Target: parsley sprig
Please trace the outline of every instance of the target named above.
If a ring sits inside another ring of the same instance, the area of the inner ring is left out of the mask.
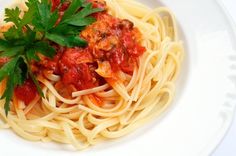
[[[30,62],[34,60],[38,62],[40,59],[38,55],[39,53],[52,59],[56,53],[55,49],[51,45],[52,42],[62,46],[70,47],[81,46],[86,46],[87,42],[79,37],[79,33],[87,26],[95,22],[95,18],[91,17],[91,14],[102,11],[100,8],[93,8],[91,3],[89,3],[84,0],[72,0],[69,7],[64,13],[64,16],[60,17],[58,9],[52,11],[51,3],[47,0],[29,0],[26,3],[28,10],[21,17],[20,15],[22,11],[17,7],[13,9],[5,9],[5,22],[11,22],[14,24],[7,32],[3,33],[4,38],[0,39],[0,57],[6,57],[10,58],[10,61],[3,65],[0,69],[0,83],[3,79],[7,79],[7,87],[1,98],[6,100],[4,105],[6,116],[10,109],[10,102],[14,93],[14,88],[24,83],[27,78],[31,78],[36,86],[38,92],[42,98],[43,94],[40,85],[30,67]],[[59,24],[57,20],[61,18]]]

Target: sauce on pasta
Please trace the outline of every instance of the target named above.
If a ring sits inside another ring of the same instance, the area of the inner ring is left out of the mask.
[[[88,46],[84,48],[78,47],[70,48],[62,47],[55,45],[58,54],[52,59],[41,56],[42,57],[40,62],[33,65],[34,71],[37,74],[43,74],[39,71],[45,70],[61,77],[61,80],[56,83],[55,87],[61,92],[62,96],[69,97],[73,92],[92,88],[100,86],[104,84],[106,80],[111,83],[111,82],[115,83],[119,78],[117,72],[121,71],[128,74],[132,75],[135,67],[138,66],[138,58],[145,52],[145,48],[141,44],[142,36],[138,28],[130,21],[126,19],[119,19],[108,14],[106,10],[105,12],[93,14],[98,20],[81,32],[81,37],[88,42]],[[31,102],[36,97],[37,91],[33,85],[32,81],[28,80],[23,86],[16,88],[16,97],[21,100],[22,100],[27,104]],[[104,2],[92,1],[94,7],[100,7],[105,8],[106,6]],[[69,4],[67,3],[60,5],[61,14],[65,11]],[[61,1],[53,1],[52,11],[59,6]],[[31,93],[26,97],[24,97],[24,93]]]
[[[0,121],[0,128],[10,128],[21,137],[31,141],[41,141],[45,142],[52,141],[73,145],[76,149],[80,150],[99,143],[104,140],[118,138],[126,135],[153,119],[159,116],[167,109],[174,97],[176,80],[179,74],[184,53],[183,45],[178,36],[178,31],[176,21],[174,15],[168,8],[162,7],[152,9],[134,0],[88,0],[85,2],[91,2],[93,8],[101,8],[105,10],[91,15],[97,20],[90,25],[83,28],[80,37],[88,42],[87,47],[64,47],[49,41],[51,46],[56,50],[56,54],[52,59],[39,54],[38,55],[41,61],[30,61],[30,68],[40,84],[44,97],[40,97],[36,87],[32,79],[28,78],[23,85],[20,85],[15,88],[13,97],[10,103],[11,107],[7,117],[4,110],[5,101],[0,99],[0,118],[3,122],[2,125]],[[57,10],[59,15],[55,25],[59,24],[63,17],[65,12],[70,6],[70,0],[63,1],[59,0],[52,0],[51,12]],[[0,82],[0,95],[2,96],[7,86],[6,79]],[[6,57],[0,57],[0,66],[6,64],[10,59]],[[0,35],[8,29],[10,27],[6,25],[0,28]]]

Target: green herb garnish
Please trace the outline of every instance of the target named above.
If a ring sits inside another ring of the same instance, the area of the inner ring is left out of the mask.
[[[7,87],[1,98],[6,100],[4,107],[6,115],[7,115],[10,109],[10,102],[14,92],[14,88],[24,83],[26,79],[30,77],[34,82],[41,97],[44,97],[39,83],[30,68],[30,61],[39,61],[38,52],[47,57],[53,58],[56,53],[55,49],[50,44],[51,41],[61,46],[71,47],[80,46],[86,46],[87,42],[79,37],[79,33],[87,26],[95,22],[95,18],[91,17],[91,14],[102,11],[102,9],[97,8],[93,8],[91,3],[88,3],[84,0],[72,0],[69,7],[64,13],[59,23],[58,20],[60,17],[58,10],[52,11],[51,4],[48,0],[28,0],[26,4],[29,10],[24,13],[23,17],[20,16],[21,10],[17,7],[13,9],[5,9],[5,22],[11,22],[14,24],[7,32],[3,33],[4,38],[0,39],[0,57],[6,57],[10,58],[10,61],[3,65],[0,69],[0,82],[6,78],[7,80]]]

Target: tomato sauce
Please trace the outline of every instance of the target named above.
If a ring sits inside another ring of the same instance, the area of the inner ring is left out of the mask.
[[[53,73],[61,76],[61,80],[54,86],[61,91],[62,94],[68,97],[74,89],[81,90],[92,88],[103,84],[108,80],[106,79],[96,73],[96,69],[98,69],[98,62],[109,62],[111,68],[111,72],[114,73],[121,71],[128,74],[132,75],[135,67],[138,66],[138,59],[146,50],[140,43],[142,36],[140,32],[131,21],[114,17],[110,15],[106,12],[106,3],[102,0],[87,0],[92,3],[94,8],[101,8],[105,11],[92,15],[98,20],[87,27],[81,32],[80,37],[84,39],[88,42],[88,46],[84,48],[78,47],[71,48],[61,47],[54,45],[54,46],[57,51],[57,55],[52,59],[41,56],[41,61],[37,65],[38,69],[52,71]],[[35,97],[35,88],[31,86],[29,82],[27,82],[22,86],[16,88],[16,96],[27,103]],[[52,10],[59,9],[60,14],[63,16],[64,12],[69,6],[68,1],[60,5],[59,0],[52,0]],[[97,101],[98,105],[101,104],[97,98],[93,96],[93,101]],[[30,88],[33,93],[30,93]],[[25,94],[28,96],[24,98]]]
[[[28,104],[36,97],[37,93],[37,89],[35,85],[31,79],[27,79],[29,80],[26,80],[24,84],[20,86],[18,86],[16,87],[14,92],[16,96],[19,100],[21,100],[26,104]]]

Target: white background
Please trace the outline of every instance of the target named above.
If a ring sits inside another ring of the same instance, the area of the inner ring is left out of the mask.
[[[219,146],[213,154],[212,156],[236,156],[236,116],[235,114],[235,118],[231,127],[228,133],[221,144]],[[232,17],[233,21],[234,19],[235,28],[236,26],[236,0],[221,0],[225,6],[225,7],[228,11],[228,12]]]
[[[236,156],[236,116],[235,114],[235,119],[233,123],[231,128],[221,144],[217,147],[216,151],[211,155],[214,156]],[[235,28],[236,26],[236,0],[221,0],[225,5],[228,11],[231,15],[235,22]],[[3,1],[7,1],[9,0],[5,0]],[[49,155],[49,154],[50,153],[46,154]],[[27,153],[26,154],[27,156]]]

